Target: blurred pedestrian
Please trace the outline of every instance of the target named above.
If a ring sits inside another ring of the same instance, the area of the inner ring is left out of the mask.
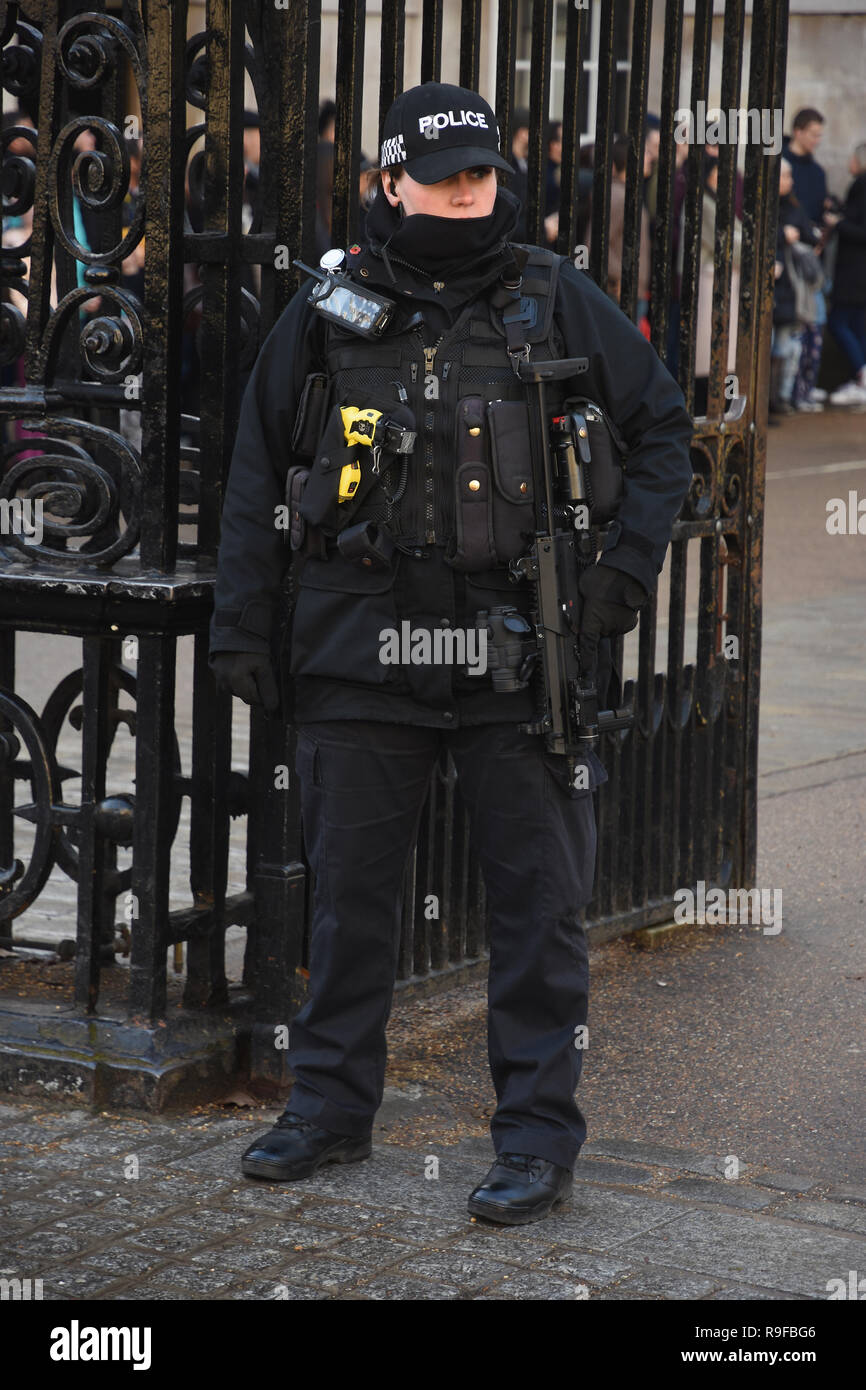
[[[813,225],[821,226],[823,214],[829,203],[825,170],[818,162],[815,155],[823,135],[824,117],[816,108],[802,108],[794,115],[791,135],[783,138],[783,155],[790,163],[794,195]],[[813,409],[826,399],[826,392],[819,391],[816,385],[822,355],[827,309],[824,292],[821,288],[815,295],[815,321],[803,325],[800,358],[791,397],[793,406],[799,410]]]
[[[791,137],[784,137],[782,154],[789,162],[793,184],[793,191],[799,204],[813,223],[820,224],[827,195],[826,173],[814,156],[823,135],[824,116],[814,108],[802,108],[793,117]]]
[[[318,120],[318,140],[334,145],[335,141],[336,106],[332,99],[326,99],[321,102]]]
[[[825,212],[823,220],[827,226],[834,229],[837,241],[836,258],[828,325],[836,341],[848,359],[853,371],[852,379],[832,394],[829,399],[832,405],[866,405],[866,141],[857,145],[850,159],[848,168],[853,180],[849,187],[840,213]]]
[[[613,141],[612,156],[612,175],[610,205],[606,291],[616,302],[620,302],[621,292],[625,213],[626,167],[629,137],[619,136]],[[651,246],[647,207],[642,205],[639,253],[637,323],[647,316],[650,292]],[[591,228],[587,228],[587,246],[591,244]]]
[[[780,162],[779,202],[777,229],[776,262],[782,267],[775,279],[769,410],[775,415],[788,415],[794,412],[792,394],[801,356],[802,338],[805,324],[815,319],[814,293],[822,277],[822,270],[813,249],[821,238],[794,193],[791,165],[785,157]],[[811,409],[820,409],[820,405],[812,405]]]
[[[521,205],[515,230],[515,239],[521,242],[527,242],[526,206],[528,190],[528,160],[530,113],[528,108],[520,107],[515,109],[512,120],[511,152],[509,160],[514,171],[510,186],[511,190],[518,199]]]
[[[559,233],[559,213],[561,201],[562,122],[550,122],[547,129],[547,147],[548,155],[546,169],[544,228],[546,243],[551,249],[555,249]]]
[[[713,337],[712,311],[713,307],[713,290],[716,262],[715,240],[719,165],[717,156],[705,152],[702,173],[704,185],[701,231],[700,267],[696,331],[695,382],[695,414],[703,414],[706,409]],[[733,228],[730,298],[728,304],[729,334],[726,373],[733,373],[735,369],[738,321],[741,251],[741,227],[735,213]],[[683,229],[681,229],[680,274],[683,261]]]

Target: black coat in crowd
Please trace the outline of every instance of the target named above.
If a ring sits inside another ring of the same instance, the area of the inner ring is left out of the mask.
[[[862,306],[866,306],[866,171],[862,171],[853,181],[849,187],[842,210],[842,219],[836,227],[838,242],[832,296],[834,303]]]
[[[792,194],[780,198],[777,228],[776,258],[783,266],[782,275],[775,281],[773,322],[778,325],[793,323],[797,320],[795,290],[789,274],[785,251],[787,240],[784,234],[784,226],[794,226],[798,229],[801,243],[810,246],[816,245],[818,240],[813,224],[805,211]]]

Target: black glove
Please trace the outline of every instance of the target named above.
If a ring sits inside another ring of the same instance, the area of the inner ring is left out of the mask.
[[[269,715],[276,713],[279,707],[279,695],[275,676],[270,656],[264,653],[223,651],[216,653],[210,663],[219,691],[229,691],[248,704],[261,704]]]
[[[598,643],[602,636],[611,636],[633,630],[639,620],[637,610],[649,599],[649,593],[640,582],[627,573],[607,564],[599,563],[586,569],[581,576],[579,588],[583,601],[580,626],[580,663],[590,670],[596,663]]]

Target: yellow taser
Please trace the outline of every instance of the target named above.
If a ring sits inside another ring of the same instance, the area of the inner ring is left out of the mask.
[[[382,416],[382,412],[372,408],[361,409],[350,406],[341,407],[346,443],[350,445],[362,444],[372,448],[375,437],[377,425]]]
[[[343,466],[340,476],[338,494],[338,503],[350,500],[356,492],[361,480],[361,470],[359,462],[354,461]]]
[[[372,408],[360,409],[350,406],[341,407],[345,441],[350,446],[362,444],[372,448],[378,422],[382,416],[382,412]],[[360,464],[354,460],[342,468],[338,491],[338,502],[348,501],[353,497],[361,481],[361,471]]]

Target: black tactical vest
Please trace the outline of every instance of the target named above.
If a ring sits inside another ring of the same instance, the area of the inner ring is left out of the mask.
[[[404,404],[413,412],[417,434],[414,452],[393,461],[358,509],[346,509],[346,524],[368,519],[380,521],[402,549],[449,542],[451,553],[463,525],[458,476],[461,456],[460,422],[471,432],[479,466],[463,470],[466,502],[489,493],[486,521],[489,531],[490,564],[506,561],[526,548],[515,539],[535,529],[528,446],[517,450],[514,464],[491,458],[491,442],[483,437],[487,429],[487,404],[494,401],[527,402],[527,388],[519,381],[507,352],[503,315],[518,308],[496,282],[464,308],[438,342],[426,342],[421,329],[388,333],[379,341],[363,339],[328,322],[324,325],[324,364],[329,381],[327,412],[335,405]],[[539,247],[526,247],[518,311],[522,316],[521,330],[535,361],[564,356],[564,344],[554,322],[556,283],[561,257]],[[485,568],[481,561],[462,563],[459,553],[451,562],[458,568]],[[562,400],[552,382],[549,401],[553,410]]]

